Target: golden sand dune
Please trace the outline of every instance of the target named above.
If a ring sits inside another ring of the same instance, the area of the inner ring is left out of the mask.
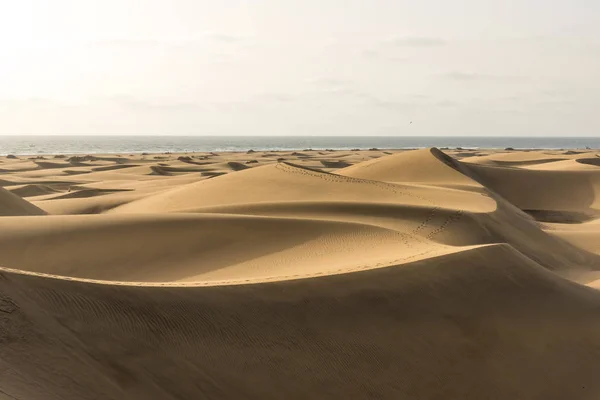
[[[283,162],[254,168],[221,177],[184,186],[149,197],[113,210],[118,213],[141,212],[182,212],[196,209],[200,207],[269,202],[314,201],[375,201],[396,204],[429,206],[435,202],[431,198],[440,197],[441,190],[436,194],[428,194],[436,189],[405,184],[392,184],[378,180],[360,179],[315,170]],[[465,200],[465,196],[472,197],[477,195],[458,191],[444,191],[445,195],[443,201],[456,206],[463,204],[469,207],[469,202]],[[482,198],[480,202],[471,202],[474,210],[489,211],[495,209],[495,201]]]
[[[527,169],[542,170],[584,170],[588,170],[592,171],[597,170],[599,165],[595,165],[596,159],[584,159],[580,160],[576,159],[569,159],[567,160],[562,160],[554,161],[546,163],[538,163],[527,165],[522,167]],[[598,160],[600,161],[600,157]]]
[[[516,206],[524,210],[541,211],[579,212],[595,216],[600,208],[597,195],[600,191],[600,169],[596,170],[535,170],[516,168],[504,168],[472,165],[468,167],[485,186],[497,193]],[[560,193],[565,195],[556,195]]]
[[[545,229],[555,235],[579,247],[596,254],[600,254],[600,218],[586,223],[556,224],[553,223],[545,224]]]
[[[0,264],[9,268],[68,277],[115,281],[149,281],[156,282],[229,280],[238,282],[296,278],[334,273],[338,271],[367,269],[390,265],[454,251],[459,249],[428,242],[420,237],[368,225],[328,221],[221,215],[158,215],[94,217],[79,216],[38,218],[5,218],[0,236]],[[36,248],[35,254],[26,252],[30,248]]]
[[[531,165],[552,163],[552,162],[576,158],[575,156],[562,153],[543,151],[510,151],[506,152],[497,152],[490,154],[485,154],[467,158],[464,159],[465,162],[474,164],[502,166],[508,167],[512,166],[519,167],[525,167]]]
[[[369,398],[375,394],[381,398],[568,398],[593,399],[600,391],[597,381],[598,355],[593,350],[598,344],[598,293],[559,278],[505,246],[500,245],[463,252],[402,267],[393,267],[317,278],[239,286],[181,287],[115,286],[33,276],[11,271],[1,272],[0,289],[11,300],[4,300],[8,330],[0,353],[7,372],[3,374],[3,391],[27,399],[118,399],[241,398]]]
[[[11,187],[11,192],[23,198],[39,196],[58,193],[58,191],[52,187],[47,185],[35,184],[27,184],[25,185],[18,185]]]
[[[0,399],[197,399],[366,398],[399,399],[599,399],[600,341],[600,218],[597,214],[600,171],[593,152],[504,152],[423,150],[411,151],[321,151],[176,154],[67,157],[55,160],[1,159],[0,218]]]
[[[459,164],[439,150],[434,148],[405,152],[357,164],[338,171],[340,175],[358,178],[369,179],[391,182],[449,183],[454,184],[473,185],[477,183],[458,170]]]
[[[38,215],[42,215],[46,214],[42,210],[18,196],[0,187],[0,216],[17,216]]]

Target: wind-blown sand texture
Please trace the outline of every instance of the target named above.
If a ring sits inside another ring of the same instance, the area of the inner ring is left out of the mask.
[[[321,151],[32,157],[0,158],[0,398],[24,400],[93,399],[171,400],[182,399],[600,399],[600,167],[597,152],[442,150],[436,148],[411,151]]]

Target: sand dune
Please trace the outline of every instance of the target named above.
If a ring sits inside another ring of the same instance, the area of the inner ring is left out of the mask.
[[[473,165],[468,167],[486,187],[497,193],[516,206],[524,210],[533,210],[560,211],[567,212],[572,211],[589,213],[596,216],[599,205],[597,198],[597,194],[600,189],[600,170],[561,171],[553,170],[536,170],[479,166]],[[563,196],[556,193],[568,194]]]
[[[123,281],[189,281],[278,279],[285,276],[320,275],[343,269],[366,269],[409,261],[432,255],[454,252],[455,248],[429,243],[421,238],[382,228],[346,222],[239,216],[212,215],[158,215],[95,217],[49,217],[41,221],[30,219],[4,219],[4,228],[0,236],[0,265],[35,272],[55,274],[68,277]],[[36,248],[36,255],[26,255],[27,246]],[[315,258],[322,260],[323,264],[315,264]],[[143,237],[142,241],[132,241],[136,237]]]
[[[74,156],[63,162],[2,158],[0,205],[0,399],[193,399],[197,398],[300,399],[312,398],[453,399],[595,399],[599,397],[600,343],[600,219],[598,209],[600,170],[594,152],[529,151],[447,151],[425,149],[412,151],[322,151]]]
[[[226,175],[218,179],[205,180],[158,194],[114,210],[121,213],[135,212],[170,212],[192,210],[202,206],[218,206],[234,204],[257,203],[268,201],[330,200],[359,201],[376,199],[381,202],[387,202],[417,205],[429,205],[433,202],[427,197],[427,193],[435,189],[407,184],[392,184],[380,181],[354,178],[323,172],[284,162],[254,168]],[[463,202],[464,193],[453,191],[444,191],[447,197],[443,200],[448,203],[456,203]],[[486,210],[494,207],[494,201],[489,201],[483,206]]]
[[[507,247],[498,246],[462,252],[435,260],[416,262],[407,267],[393,267],[317,278],[249,285],[222,285],[210,287],[165,287],[104,285],[3,271],[0,288],[10,296],[10,328],[38,339],[15,338],[2,348],[2,360],[12,366],[2,389],[23,398],[138,399],[217,398],[256,398],[369,397],[376,393],[378,397],[455,398],[594,398],[600,390],[597,380],[598,356],[591,349],[598,345],[597,305],[600,298],[596,292],[558,278]],[[40,382],[45,392],[40,395]]]
[[[405,152],[364,162],[338,171],[338,174],[351,177],[391,182],[445,183],[472,185],[476,183],[463,173],[457,170],[458,165],[454,165],[454,160],[447,156],[438,149],[424,149],[413,151]]]
[[[543,164],[573,158],[564,153],[558,153],[543,151],[529,151],[525,152],[519,151],[510,151],[508,152],[500,152],[489,154],[484,154],[464,159],[465,162],[483,165],[490,165],[510,167],[511,166],[522,167],[535,164]]]
[[[42,210],[18,196],[0,187],[0,216],[16,216],[39,215],[45,214]]]
[[[10,192],[11,192],[23,198],[32,197],[43,195],[53,194],[59,192],[58,190],[49,185],[30,184],[28,185],[18,185],[10,188]]]

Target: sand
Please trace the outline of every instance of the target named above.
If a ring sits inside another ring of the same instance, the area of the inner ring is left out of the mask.
[[[0,399],[38,400],[71,399],[305,399],[309,398],[418,399],[600,399],[600,176],[598,151],[545,151],[439,150],[434,148],[410,151],[321,151],[69,156],[0,158]]]

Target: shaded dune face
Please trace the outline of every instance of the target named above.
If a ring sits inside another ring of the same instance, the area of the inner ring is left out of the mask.
[[[185,154],[77,157],[53,162],[1,158],[0,202],[0,399],[143,399],[243,398],[254,399],[358,398],[473,399],[599,399],[600,295],[600,224],[597,216],[600,173],[593,152],[443,152],[436,148],[385,153],[377,151],[308,151],[288,153]]]
[[[21,216],[44,215],[44,211],[23,199],[17,195],[2,188],[0,188],[0,216]]]
[[[581,343],[592,345],[598,342],[597,292],[560,279],[506,246],[492,246],[413,264],[317,278],[239,286],[185,287],[163,287],[104,285],[3,272],[0,288],[13,299],[9,328],[28,333],[27,337],[12,336],[10,345],[2,347],[2,361],[14,367],[3,378],[3,389],[28,399],[49,398],[118,399],[125,398],[174,399],[201,396],[220,398],[246,398],[369,397],[373,392],[384,398],[395,398],[418,392],[422,398],[438,398],[441,394],[456,398],[511,398],[517,389],[521,398],[558,396],[571,399],[583,387],[595,395],[599,389],[595,372],[600,364],[596,354]],[[43,395],[34,383],[45,382]]]

